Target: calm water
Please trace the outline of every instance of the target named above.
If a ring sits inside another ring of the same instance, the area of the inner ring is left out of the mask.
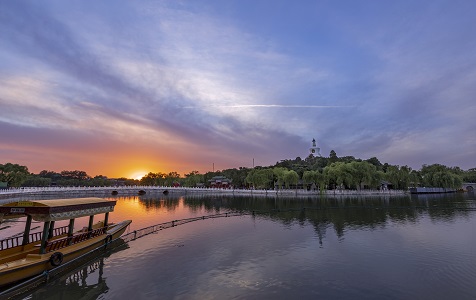
[[[92,261],[84,267],[44,285],[21,298],[34,299],[289,299],[476,299],[476,201],[474,195],[457,194],[448,196],[385,198],[295,199],[212,197],[176,197],[170,196],[119,197],[115,211],[111,216],[113,221],[132,219],[130,231],[172,220],[231,211],[258,212],[254,215],[203,220],[171,228],[141,238],[119,247]],[[21,230],[22,224],[9,224],[10,228],[0,230],[0,236],[4,237]]]

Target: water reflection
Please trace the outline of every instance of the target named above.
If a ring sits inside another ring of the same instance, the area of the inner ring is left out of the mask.
[[[467,193],[439,196],[431,195],[399,197],[283,198],[212,196],[195,196],[151,195],[127,197],[110,197],[118,201],[113,215],[114,221],[132,218],[133,230],[169,221],[233,211],[242,212],[248,216],[197,221],[158,232],[133,241],[121,251],[116,249],[105,256],[31,293],[29,299],[106,299],[129,298],[146,299],[169,298],[195,299],[212,298],[305,298],[372,299],[451,298],[474,298],[475,263],[473,259],[476,242],[474,236],[476,200]]]
[[[365,228],[372,229],[385,227],[387,223],[414,223],[423,215],[428,214],[434,221],[450,221],[463,217],[467,217],[476,210],[476,201],[464,194],[438,195],[427,195],[396,197],[374,197],[370,198],[358,197],[326,198],[262,198],[222,196],[191,197],[181,198],[188,207],[195,211],[199,211],[205,208],[207,212],[241,211],[245,213],[255,213],[264,215],[273,220],[289,225],[296,221],[303,225],[306,221],[312,223],[320,237],[330,224],[341,238],[347,229],[358,228]]]
[[[31,291],[23,295],[19,295],[14,299],[33,299],[31,300],[64,299],[72,300],[79,299],[83,300],[96,299],[109,291],[106,278],[104,275],[105,260],[112,255],[120,251],[128,249],[129,245],[122,240],[118,240],[113,243],[114,248],[109,250],[98,257],[85,263],[80,267],[73,270],[62,276],[51,281],[47,284],[41,286],[32,293]]]

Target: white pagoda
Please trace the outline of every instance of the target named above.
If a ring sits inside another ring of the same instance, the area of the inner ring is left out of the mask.
[[[320,150],[320,148],[316,146],[316,141],[313,137],[312,143],[312,147],[309,150],[311,155],[314,156],[316,156],[321,157]]]

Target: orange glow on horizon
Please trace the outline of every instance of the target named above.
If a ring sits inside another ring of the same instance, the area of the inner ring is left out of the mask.
[[[139,180],[143,178],[143,177],[149,173],[150,172],[142,171],[136,171],[132,173],[131,174],[129,178],[132,179]]]
[[[156,153],[150,153],[149,148],[132,150],[127,148],[112,144],[109,148],[114,148],[114,151],[107,150],[107,155],[103,154],[105,150],[100,147],[96,147],[94,152],[88,148],[88,151],[82,152],[78,152],[61,151],[55,148],[37,149],[32,150],[36,157],[42,153],[46,153],[41,160],[35,159],[24,159],[20,160],[3,156],[1,163],[11,162],[26,166],[30,172],[37,174],[43,170],[53,171],[59,173],[65,170],[74,170],[85,171],[89,176],[94,177],[100,175],[106,176],[109,178],[124,178],[140,180],[142,177],[150,172],[155,173],[165,173],[176,172],[183,176],[195,170],[203,174],[213,170],[213,164],[211,159],[205,159],[205,161],[193,159],[186,155],[185,156],[176,151],[172,154],[163,149],[159,158]],[[239,165],[229,160],[224,163],[214,159],[215,170],[237,167]]]

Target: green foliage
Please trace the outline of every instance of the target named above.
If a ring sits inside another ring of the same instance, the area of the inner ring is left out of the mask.
[[[289,170],[284,173],[284,179],[285,185],[288,189],[292,185],[296,186],[299,180],[299,175],[293,170]]]
[[[465,172],[463,172],[462,177],[463,182],[474,183],[476,183],[476,168],[471,168],[473,169],[470,169]]]
[[[197,187],[201,182],[203,185],[204,181],[204,175],[201,174],[197,171],[193,171],[188,174],[185,174],[185,178],[183,181],[183,185],[187,187]]]
[[[70,179],[82,181],[83,180],[87,180],[91,178],[85,171],[73,170],[75,171],[68,171],[64,170],[66,171],[61,171],[61,175],[62,179]]]
[[[367,162],[375,166],[378,171],[381,171],[383,166],[381,162],[375,157],[372,157],[372,158],[365,160]]]
[[[20,187],[27,179],[30,174],[26,166],[22,166],[18,164],[7,163],[5,164],[0,164],[0,182],[7,182],[8,187]]]
[[[324,174],[317,170],[312,170],[310,171],[305,171],[302,178],[304,184],[314,184],[322,189],[324,188],[325,184],[325,178]]]
[[[332,187],[345,187],[349,188],[354,185],[353,171],[349,163],[341,162],[335,162],[325,168],[324,169],[324,174],[327,180],[328,184]]]
[[[172,186],[180,183],[180,174],[176,172],[170,172],[164,176],[164,180],[162,185],[167,186]]]
[[[412,180],[412,178],[411,174],[412,170],[410,167],[406,166],[392,166],[390,165],[386,167],[385,177],[384,178],[392,184],[394,189],[404,189],[402,190],[408,189]]]
[[[248,174],[245,179],[245,182],[251,185],[255,188],[258,189],[268,189],[272,187],[273,181],[273,170],[271,169],[259,169],[255,168],[248,172]]]
[[[149,173],[141,178],[140,183],[141,185],[146,186],[164,186],[165,184],[165,178],[167,175],[167,174],[159,172],[157,173],[149,172]]]
[[[0,182],[7,182],[9,186],[48,186],[52,185],[65,186],[104,186],[120,184],[131,185],[147,185],[170,186],[178,184],[188,187],[195,187],[200,184],[207,184],[208,180],[216,176],[223,176],[231,180],[235,189],[250,186],[261,189],[270,189],[296,186],[301,177],[305,186],[314,184],[322,189],[327,188],[333,189],[338,188],[354,189],[369,188],[379,188],[382,180],[386,180],[391,188],[398,189],[406,189],[412,186],[419,186],[453,188],[457,189],[461,187],[462,182],[476,182],[476,167],[465,171],[457,167],[448,167],[439,164],[423,165],[421,171],[413,170],[407,166],[391,165],[387,163],[383,164],[375,157],[363,160],[350,156],[338,157],[334,150],[331,150],[329,158],[309,156],[305,159],[299,158],[282,160],[274,166],[264,167],[258,166],[252,169],[242,167],[201,174],[197,171],[193,171],[182,177],[177,172],[161,173],[150,172],[139,181],[132,179],[122,178],[115,180],[110,180],[105,176],[99,175],[92,178],[85,172],[77,170],[56,172],[47,170],[43,170],[37,175],[29,173],[27,167],[9,163],[0,166]]]
[[[431,165],[423,165],[423,166],[420,172],[422,179],[422,184],[427,187],[455,188],[456,189],[461,187],[463,180],[458,169],[453,168],[449,168],[443,165],[437,164]]]
[[[43,170],[37,175],[43,178],[50,178],[52,181],[53,182],[61,178],[62,177],[60,173],[57,173],[53,171]]]
[[[362,188],[364,183],[368,185],[374,186],[375,184],[374,178],[377,171],[376,166],[365,161],[353,161],[348,163],[350,171],[353,180],[353,185],[357,187],[358,189]]]
[[[240,167],[239,169],[235,169],[237,168],[222,170],[221,175],[231,180],[232,183],[235,188],[241,188],[245,186],[246,186],[246,179],[248,172],[252,169],[248,168]]]
[[[329,159],[327,165],[330,165],[338,161],[338,157],[335,151],[333,150],[330,151]]]
[[[32,174],[30,174],[22,185],[22,186],[27,187],[46,187],[51,185],[51,178],[44,178],[38,175]]]
[[[287,168],[281,167],[277,167],[273,168],[273,174],[275,181],[275,183],[279,189],[284,185],[285,181],[285,175],[288,170]]]
[[[106,176],[98,175],[93,178],[89,180],[88,179],[88,183],[91,185],[89,186],[111,186],[112,184],[112,183]]]

